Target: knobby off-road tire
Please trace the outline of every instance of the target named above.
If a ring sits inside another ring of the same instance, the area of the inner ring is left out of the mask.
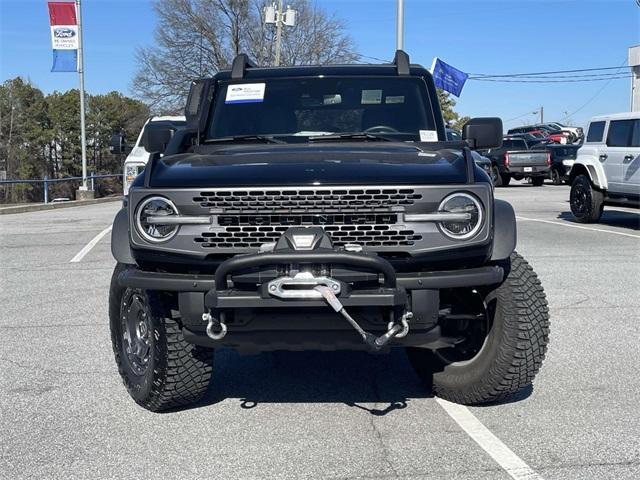
[[[518,253],[512,253],[510,261],[510,268],[507,278],[497,287],[483,292],[491,323],[489,332],[478,353],[472,359],[447,364],[439,354],[426,349],[412,348],[407,349],[409,360],[419,376],[432,387],[434,393],[444,399],[458,403],[471,405],[498,402],[530,385],[541,366],[547,349],[550,322],[547,301],[539,279],[529,264]]]
[[[581,174],[576,177],[571,185],[570,198],[570,207],[576,221],[580,223],[593,223],[598,222],[602,214],[604,206],[604,196],[602,192],[595,189],[587,175]]]
[[[128,266],[117,264],[111,280],[109,300],[109,310],[112,344],[116,363],[124,384],[131,397],[141,406],[152,411],[159,411],[188,405],[198,402],[207,390],[211,378],[213,363],[213,351],[190,344],[185,341],[178,321],[172,318],[170,309],[166,307],[160,293],[119,287],[117,277]],[[146,326],[141,328],[146,334],[147,345],[146,362],[136,356],[132,357],[130,345],[135,340],[127,340],[127,315],[132,315],[132,311]]]

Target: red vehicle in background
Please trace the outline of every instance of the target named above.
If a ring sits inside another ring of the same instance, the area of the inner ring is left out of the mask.
[[[508,131],[508,135],[527,133],[537,136],[541,135],[548,141],[561,144],[572,143],[571,134],[568,132],[557,130],[553,130],[544,126],[536,126],[532,125],[530,126],[526,126],[514,128]]]

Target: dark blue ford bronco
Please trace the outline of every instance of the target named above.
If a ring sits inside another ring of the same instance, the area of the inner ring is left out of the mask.
[[[448,141],[432,75],[399,50],[392,64],[259,68],[244,55],[237,56],[230,70],[193,82],[186,106],[187,127],[154,129],[145,136],[145,148],[154,153],[144,172],[136,178],[113,225],[112,251],[117,263],[111,282],[109,312],[115,358],[126,388],[137,403],[154,412],[197,402],[204,395],[212,376],[213,348],[230,347],[243,351],[364,349],[376,353],[403,346],[413,367],[440,397],[469,405],[498,401],[531,384],[544,359],[549,333],[549,316],[543,288],[529,264],[516,251],[516,220],[510,204],[494,198],[491,180],[474,162],[471,150],[500,147],[503,123],[497,118],[474,118],[463,127],[463,141]]]

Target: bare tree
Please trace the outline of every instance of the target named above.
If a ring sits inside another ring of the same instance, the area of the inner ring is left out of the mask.
[[[154,110],[166,112],[178,111],[182,108],[191,80],[212,75],[221,69],[228,68],[235,55],[242,52],[247,53],[261,65],[273,64],[275,28],[264,24],[264,7],[268,2],[264,0],[157,0],[154,7],[159,19],[155,34],[155,45],[138,49],[136,54],[139,66],[132,85],[134,93],[151,105]],[[309,0],[293,0],[287,3],[298,12],[296,26],[283,31],[281,64],[285,65],[347,63],[358,59],[352,39],[345,32],[345,26],[341,20],[329,14]]]

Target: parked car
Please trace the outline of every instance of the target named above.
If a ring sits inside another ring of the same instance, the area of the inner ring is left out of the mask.
[[[581,140],[584,136],[583,127],[575,127],[567,126],[558,122],[550,122],[545,125],[554,126],[561,130],[570,132],[574,135],[575,139],[574,141]]]
[[[591,119],[584,144],[578,151],[578,155],[570,174],[571,189],[570,194],[570,208],[576,220],[581,223],[598,222],[606,205],[622,205],[636,208],[640,207],[640,112],[634,112],[597,116]]]
[[[553,143],[546,135],[541,132],[537,132],[533,131],[534,132],[522,133],[517,133],[508,135],[511,137],[524,139],[530,147],[534,145],[541,145],[546,144]]]
[[[514,209],[505,201],[494,197],[492,184],[460,142],[448,142],[433,77],[425,67],[409,63],[407,54],[398,50],[393,64],[255,68],[245,55],[237,56],[230,69],[193,83],[186,105],[187,127],[176,131],[165,150],[166,130],[145,136],[147,152],[165,151],[163,158],[153,154],[143,174],[134,179],[126,203],[114,219],[111,247],[117,262],[110,287],[109,312],[112,344],[118,370],[129,394],[142,407],[156,411],[193,404],[206,393],[213,371],[213,348],[230,347],[242,351],[355,349],[381,353],[392,347],[405,348],[414,371],[442,398],[469,405],[494,402],[530,386],[543,361],[549,334],[549,311],[541,283],[528,263],[516,251],[516,223]],[[491,148],[502,143],[502,122],[496,118],[471,119],[463,128],[463,140],[476,149]]]
[[[461,132],[458,131],[450,128],[446,128],[446,136],[448,141],[462,141],[462,136]]]
[[[567,132],[562,132],[557,129],[546,126],[536,125],[529,125],[531,126],[516,127],[508,130],[508,135],[527,133],[544,136],[545,139],[552,142],[564,144],[569,143],[570,134]]]
[[[491,160],[487,157],[481,154],[476,151],[471,151],[471,153],[475,163],[481,168],[489,175],[493,182],[492,168],[492,164]]]
[[[512,178],[519,180],[527,177],[531,178],[533,186],[539,186],[543,185],[544,179],[549,177],[550,163],[550,154],[546,149],[539,145],[530,145],[522,138],[511,136],[503,137],[502,147],[488,150],[485,154],[492,162],[492,178],[496,186],[507,186],[510,182]]]
[[[559,142],[562,143],[572,143],[577,140],[577,136],[570,130],[563,129],[552,123],[541,123],[534,126],[535,127],[542,130],[546,130],[550,134],[556,135],[560,134],[565,138],[565,142]]]
[[[568,179],[579,149],[581,145],[563,145],[551,144],[546,146],[546,147],[550,154],[551,158],[550,178],[555,185],[560,185]]]
[[[127,196],[129,188],[133,181],[144,169],[150,157],[150,153],[144,148],[144,139],[150,130],[157,129],[169,129],[172,133],[186,125],[186,118],[183,116],[155,116],[149,118],[145,123],[138,136],[135,145],[129,148],[126,144],[126,140],[122,134],[117,134],[112,136],[110,148],[111,153],[116,154],[123,154],[130,150],[124,162],[123,169],[123,193]],[[170,140],[169,136],[166,143]]]

